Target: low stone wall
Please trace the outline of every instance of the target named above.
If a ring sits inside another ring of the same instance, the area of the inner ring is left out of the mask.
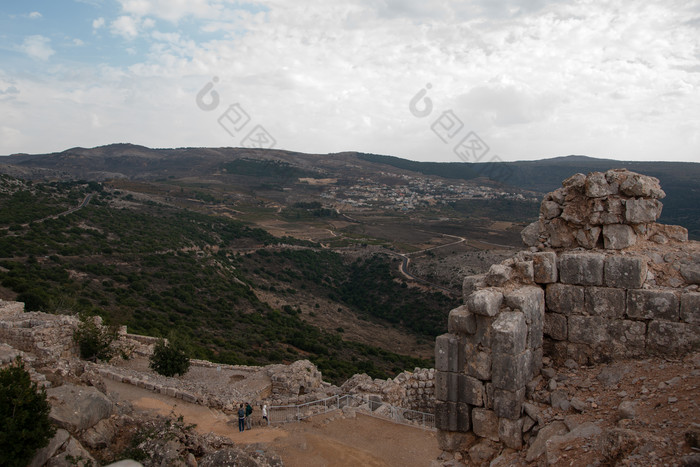
[[[394,378],[385,380],[372,378],[365,374],[357,374],[345,382],[340,388],[343,393],[366,396],[374,396],[378,400],[392,405],[422,412],[432,413],[435,409],[435,369],[415,368],[413,372],[402,372]]]

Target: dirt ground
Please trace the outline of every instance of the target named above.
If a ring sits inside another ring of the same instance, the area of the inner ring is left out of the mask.
[[[155,412],[164,415],[182,415],[185,423],[197,425],[196,430],[202,433],[210,432],[231,438],[237,444],[255,444],[256,448],[278,454],[288,467],[355,466],[383,467],[394,466],[426,466],[440,455],[434,432],[396,424],[359,414],[355,417],[345,416],[340,412],[316,416],[303,422],[271,426],[263,426],[259,418],[259,408],[254,413],[252,430],[239,433],[236,420],[221,412],[122,383],[106,380],[107,390],[116,394],[120,399],[130,401],[135,409]]]

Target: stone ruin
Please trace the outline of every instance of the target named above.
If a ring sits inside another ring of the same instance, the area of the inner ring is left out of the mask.
[[[436,338],[435,413],[440,448],[449,452],[463,452],[479,438],[492,439],[514,449],[522,449],[524,436],[538,423],[526,414],[527,403],[540,373],[544,356],[560,364],[569,359],[584,364],[613,361],[620,358],[655,356],[681,356],[700,347],[700,242],[689,241],[686,228],[655,223],[662,211],[661,200],[665,195],[657,179],[624,170],[574,175],[563,182],[563,187],[545,196],[541,206],[539,219],[523,230],[522,239],[529,249],[491,267],[487,274],[465,277],[463,285],[464,304],[449,313],[448,333]]]

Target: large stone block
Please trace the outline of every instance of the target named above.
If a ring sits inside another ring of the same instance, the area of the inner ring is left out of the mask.
[[[568,333],[567,330],[567,319],[565,315],[551,312],[545,314],[543,333],[553,339],[563,341],[567,340]]]
[[[492,317],[498,313],[503,300],[503,295],[501,291],[491,288],[483,289],[473,292],[467,299],[467,304],[469,311],[479,315]]]
[[[520,418],[522,411],[522,405],[525,399],[526,388],[522,388],[516,391],[511,391],[500,389],[494,389],[494,411],[498,417],[514,420]]]
[[[580,285],[603,285],[604,255],[597,253],[562,253],[559,258],[559,275],[561,283]]]
[[[553,252],[540,252],[533,254],[533,267],[534,281],[537,283],[545,284],[557,282],[558,276],[558,272],[556,262],[556,254]]]
[[[610,255],[605,260],[604,270],[605,280],[605,285],[609,287],[614,287],[630,289],[641,288],[645,281],[647,274],[647,261],[644,257],[638,256],[630,256]]]
[[[525,350],[527,338],[527,326],[523,312],[501,312],[492,326],[493,333],[492,348],[493,352],[497,353],[513,355],[519,354]]]
[[[655,222],[661,214],[662,208],[662,203],[655,199],[628,199],[625,204],[625,217],[627,222],[632,224],[651,223]]]
[[[603,226],[603,230],[604,248],[609,249],[620,250],[631,246],[635,244],[637,239],[637,236],[632,227],[626,224],[607,224]]]
[[[470,311],[466,305],[463,305],[450,311],[448,318],[448,332],[452,334],[474,334],[476,331],[476,322],[474,314]]]
[[[458,401],[479,407],[483,406],[484,398],[484,386],[483,382],[473,377],[464,375],[459,375],[459,396]]]
[[[466,432],[470,431],[471,427],[471,406],[466,403],[457,403],[457,431],[462,432]]]
[[[680,269],[681,274],[688,284],[700,284],[700,262],[692,262],[690,263],[685,263],[681,264]]]
[[[524,387],[531,378],[530,372],[532,368],[532,351],[528,349],[522,353],[517,355],[499,354],[493,354],[492,371],[492,382],[495,389],[504,389],[512,391],[516,391]]]
[[[593,346],[598,346],[603,343],[610,343],[610,338],[606,328],[612,323],[610,319],[597,316],[570,316],[568,319],[568,338],[569,342],[587,344]]]
[[[679,302],[677,294],[672,291],[637,289],[637,290],[627,290],[627,316],[636,319],[661,319],[671,321],[679,321]]]
[[[459,400],[459,376],[457,373],[438,371],[435,374],[435,380],[436,400],[455,402]]]
[[[597,316],[601,316],[609,318],[617,318],[621,319],[624,315],[626,306],[625,299],[625,290],[617,288],[591,287],[587,287],[584,294],[585,310],[588,315]]]
[[[612,354],[616,356],[637,357],[645,354],[647,324],[643,321],[623,320],[614,320],[607,326],[607,331],[610,338]]]
[[[495,442],[499,442],[498,425],[498,417],[493,410],[478,408],[474,408],[472,411],[472,429],[477,436],[490,439]]]
[[[522,449],[522,433],[523,419],[511,420],[507,418],[500,418],[498,427],[499,439],[508,447],[512,449]]]
[[[458,431],[458,415],[457,404],[454,402],[450,402],[436,401],[435,406],[435,425],[438,430],[451,431]]]
[[[585,310],[584,305],[584,288],[580,286],[556,283],[554,284],[548,284],[546,288],[546,306],[549,311],[559,313],[566,315],[577,314],[583,314]]]
[[[544,291],[541,287],[533,286],[526,286],[504,295],[504,300],[507,306],[515,310],[521,310],[524,314],[528,326],[527,341],[527,346],[531,348],[536,348],[542,346],[542,339],[544,322],[545,306],[545,295]]]
[[[466,276],[463,280],[462,293],[463,291],[463,299],[465,303],[469,296],[475,291],[486,286],[485,278],[485,274],[480,274],[478,275],[474,275]]]
[[[476,345],[480,345],[487,349],[490,349],[492,345],[492,325],[496,319],[496,317],[485,316],[477,315],[476,318],[477,326],[477,330],[476,334],[471,338]]]
[[[475,441],[476,437],[473,433],[467,432],[450,431],[438,430],[436,434],[439,449],[443,451],[453,452],[466,451]]]
[[[113,402],[94,387],[85,387],[66,384],[55,388],[51,388],[46,391],[48,400],[51,404],[50,419],[58,426],[72,432],[82,431],[95,425],[101,420],[110,416],[113,409]]]
[[[502,286],[512,278],[513,272],[510,266],[503,264],[494,264],[490,266],[485,278],[486,282],[489,286],[496,287]]]
[[[692,292],[688,292],[681,295],[680,315],[682,321],[692,324],[700,324],[700,293]]]
[[[436,338],[435,353],[436,370],[441,371],[457,372],[460,371],[459,360],[460,353],[459,344],[459,340],[456,335],[448,333],[441,335]]]
[[[491,380],[491,353],[487,351],[481,351],[475,350],[466,356],[465,370],[468,375],[483,380]]]
[[[651,321],[648,326],[647,339],[647,350],[651,353],[658,355],[671,355],[680,356],[692,351],[700,350],[700,326],[686,323],[677,323],[659,320],[657,321]]]

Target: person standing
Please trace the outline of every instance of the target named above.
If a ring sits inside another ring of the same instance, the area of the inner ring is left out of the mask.
[[[238,411],[238,418],[239,432],[243,432],[245,429],[245,418],[246,420],[245,412],[246,414],[243,404],[241,403],[239,408]]]
[[[267,405],[265,403],[262,407],[262,418],[266,423],[268,426],[269,424]]]
[[[251,407],[250,403],[246,403],[245,412],[245,423],[246,427],[248,430],[252,429],[252,422],[251,417],[253,410],[252,405]]]

